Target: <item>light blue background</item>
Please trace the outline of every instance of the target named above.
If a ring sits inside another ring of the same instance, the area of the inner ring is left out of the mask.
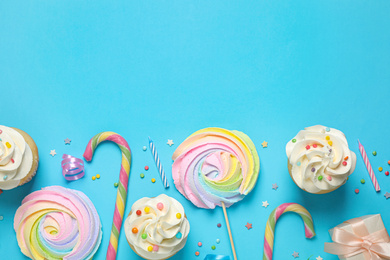
[[[87,174],[84,179],[69,183],[62,178],[60,164],[63,152],[81,158],[90,137],[101,131],[111,130],[121,134],[127,139],[133,152],[133,158],[126,215],[135,201],[144,196],[154,196],[165,193],[179,200],[184,206],[191,225],[191,232],[185,248],[172,259],[203,259],[207,253],[231,254],[221,208],[212,210],[197,209],[174,189],[171,173],[171,156],[175,148],[189,135],[200,128],[215,126],[240,130],[248,134],[257,146],[261,161],[261,169],[257,186],[245,199],[228,210],[239,259],[262,259],[264,227],[271,210],[283,202],[298,202],[308,208],[314,218],[317,235],[312,241],[304,239],[303,226],[298,216],[291,214],[282,217],[276,227],[275,259],[292,259],[293,250],[300,253],[300,259],[321,255],[325,260],[338,258],[323,252],[323,243],[331,240],[326,230],[348,219],[380,212],[389,229],[389,202],[384,197],[384,191],[390,191],[390,178],[376,170],[380,166],[389,171],[389,155],[390,33],[390,1],[335,1],[278,1],[106,1],[100,0],[34,1],[4,0],[0,3],[0,70],[1,124],[22,128],[34,138],[39,148],[40,162],[38,174],[28,185],[0,194],[0,214],[5,217],[0,223],[0,259],[24,259],[18,247],[12,224],[14,213],[26,195],[45,186],[58,185],[83,191],[91,198],[100,214],[105,236],[95,259],[104,259],[109,238],[116,193],[113,183],[119,178],[120,150],[113,144],[102,144],[97,150],[92,163],[86,166]],[[357,153],[357,167],[347,184],[331,194],[318,196],[302,192],[289,177],[286,164],[285,145],[302,127],[320,124],[340,129],[346,134],[351,149]],[[141,151],[149,136],[155,141],[171,185],[169,191],[163,188],[149,150]],[[358,150],[358,137],[366,147],[382,188],[380,193],[375,193]],[[130,249],[122,231],[117,259],[139,259]],[[139,176],[146,164],[151,167],[143,180]],[[90,176],[101,173],[101,180],[92,181]],[[70,146],[63,145],[65,137],[73,140]],[[260,206],[265,199],[271,204],[267,209]],[[264,149],[259,145],[266,139],[270,146]],[[166,146],[167,139],[174,139],[173,147]],[[54,158],[49,155],[50,149],[56,149],[57,154]],[[254,228],[248,231],[244,225],[249,221]],[[272,183],[280,185],[277,191],[272,190]],[[379,153],[375,158],[371,154],[373,149]],[[154,185],[150,181],[152,176],[158,180]],[[367,181],[363,186],[359,181],[362,177]],[[224,225],[219,230],[216,226],[219,222]],[[197,245],[199,240],[204,244],[200,249]],[[353,193],[356,188],[360,188],[360,194]],[[210,250],[212,245],[218,246],[215,251]],[[199,249],[200,257],[193,255]],[[221,244],[214,243],[219,237]]]

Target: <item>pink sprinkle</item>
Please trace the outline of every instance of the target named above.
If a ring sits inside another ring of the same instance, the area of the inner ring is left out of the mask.
[[[317,144],[313,144],[313,147],[316,148],[317,148]]]
[[[14,163],[14,159],[12,158],[11,157],[11,162]]]
[[[159,246],[155,245],[153,245],[153,251],[157,252],[159,250]]]
[[[2,130],[0,128],[0,134],[2,134]]]
[[[163,203],[159,202],[157,205],[157,207],[160,211],[163,210],[164,206]]]
[[[330,182],[332,179],[332,177],[331,176],[327,176],[327,178]]]
[[[198,242],[198,246],[201,247],[202,245],[202,243],[200,242]]]
[[[342,164],[345,166],[347,165],[347,162],[345,161],[344,160]]]
[[[150,167],[146,166],[144,168],[146,171],[150,169],[148,168]]]
[[[359,193],[359,189],[355,189],[355,193],[358,194]]]
[[[221,227],[221,223],[218,223],[217,226],[219,229]]]
[[[310,149],[310,145],[307,145],[306,148],[308,151]]]

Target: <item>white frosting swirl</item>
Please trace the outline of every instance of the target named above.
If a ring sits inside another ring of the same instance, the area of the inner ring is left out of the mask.
[[[356,157],[355,153],[349,150],[347,141],[345,135],[339,130],[319,125],[308,127],[301,131],[291,140],[287,143],[286,152],[290,166],[290,174],[297,185],[302,189],[311,193],[320,193],[333,190],[345,183],[349,175],[354,171],[356,163]]]
[[[32,151],[21,134],[15,130],[11,128],[4,126],[0,126],[0,189],[8,190],[17,187],[22,179],[30,172],[33,162],[33,156]]]
[[[185,216],[183,206],[176,200],[164,194],[154,198],[142,198],[134,203],[131,209],[131,213],[125,221],[125,231],[128,242],[140,257],[153,260],[169,258],[184,247],[189,233],[190,227],[189,222]],[[138,232],[133,232],[134,227]],[[179,219],[177,214],[181,214]]]

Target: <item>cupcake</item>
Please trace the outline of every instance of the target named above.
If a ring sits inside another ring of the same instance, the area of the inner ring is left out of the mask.
[[[162,194],[154,198],[142,198],[134,203],[124,225],[127,241],[134,252],[141,257],[150,260],[159,260],[166,259],[174,255],[184,247],[190,230],[190,226],[185,214],[183,206],[176,200],[164,194]]]
[[[310,193],[321,194],[328,193],[338,188],[345,183],[349,176],[354,171],[356,163],[356,154],[350,150],[345,135],[339,130],[319,125],[316,126],[308,127],[301,131],[292,139],[286,144],[286,152],[288,159],[288,169],[291,177],[296,184],[302,189]]]
[[[4,126],[0,126],[0,189],[9,190],[29,182],[36,173],[39,159],[37,146],[32,138],[28,134],[21,130],[16,128],[12,128]]]

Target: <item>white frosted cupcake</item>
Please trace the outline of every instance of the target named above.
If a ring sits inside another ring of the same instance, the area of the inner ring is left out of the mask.
[[[32,138],[28,134],[21,130],[16,128],[12,128],[0,125],[0,189],[5,190],[9,190],[29,182],[36,173],[39,159],[37,146]]]
[[[288,159],[288,167],[290,175],[294,182],[302,189],[310,193],[321,194],[330,192],[338,188],[345,183],[349,175],[354,171],[356,163],[356,154],[350,150],[345,135],[339,130],[319,125],[316,126],[308,127],[301,131],[291,140],[286,144],[286,152]]]
[[[189,223],[185,215],[183,206],[176,200],[164,194],[154,198],[142,198],[134,203],[132,207],[129,215],[125,221],[124,227],[127,240],[130,246],[136,254],[143,258],[151,260],[160,260],[169,258],[175,254],[184,247],[189,233],[190,227]]]

